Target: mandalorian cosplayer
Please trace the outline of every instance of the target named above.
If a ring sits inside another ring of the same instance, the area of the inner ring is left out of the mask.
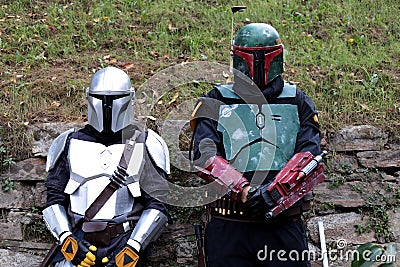
[[[224,185],[227,193],[207,207],[209,217],[205,231],[205,245],[206,263],[208,267],[239,266],[271,266],[278,267],[293,266],[311,266],[306,253],[308,249],[304,225],[301,217],[302,213],[310,208],[312,186],[307,188],[295,185],[301,184],[311,171],[305,175],[298,175],[313,160],[314,168],[319,165],[321,154],[316,165],[314,156],[320,154],[320,136],[317,112],[311,99],[293,83],[285,82],[281,75],[284,70],[284,47],[277,31],[270,25],[262,23],[251,23],[241,28],[237,33],[232,48],[234,73],[234,82],[216,86],[199,100],[195,108],[191,122],[194,139],[194,163],[197,167],[199,176],[208,181],[218,181],[218,185]],[[318,173],[309,178],[315,184],[324,180],[323,167],[318,167]],[[265,258],[257,255],[266,248],[274,253]],[[292,190],[296,190],[296,197],[285,203]],[[285,257],[277,256],[277,251],[282,251]],[[289,177],[280,172],[288,169]],[[296,254],[300,257],[288,257]],[[280,210],[275,208],[281,204]]]
[[[44,219],[48,228],[55,238],[57,244],[53,252],[45,260],[42,266],[114,266],[141,266],[148,245],[161,234],[167,223],[167,207],[156,198],[167,195],[168,187],[165,179],[169,171],[169,155],[165,142],[153,130],[141,131],[133,125],[134,90],[129,77],[124,71],[114,67],[108,67],[95,72],[86,95],[88,110],[88,123],[84,128],[77,130],[72,129],[61,134],[54,140],[48,153],[47,164],[48,177],[46,182],[47,194],[47,206],[43,211]],[[129,133],[127,140],[122,140]]]

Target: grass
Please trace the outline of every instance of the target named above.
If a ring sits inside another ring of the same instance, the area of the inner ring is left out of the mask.
[[[119,67],[130,66],[127,70],[136,89],[157,72],[178,63],[202,60],[229,64],[229,45],[232,1],[178,1],[174,0],[152,1],[141,0],[109,1],[42,1],[20,0],[16,1],[2,1],[0,7],[0,90],[0,118],[3,142],[15,159],[29,156],[29,150],[25,148],[29,141],[24,133],[28,126],[37,123],[51,121],[86,121],[84,93],[94,71],[109,64]],[[388,131],[394,141],[400,140],[400,90],[400,37],[400,6],[393,0],[272,1],[255,0],[247,3],[247,11],[235,14],[235,31],[248,22],[264,22],[272,24],[278,31],[285,46],[286,68],[284,79],[293,81],[313,99],[320,114],[321,129],[333,131],[350,124],[371,124]],[[207,91],[207,87],[201,86],[193,89],[193,94],[188,93],[187,87],[182,87],[177,101],[169,101],[175,94],[165,96],[164,106],[160,105],[160,110],[155,109],[153,116],[157,117],[171,105],[176,105],[185,98],[196,97]]]

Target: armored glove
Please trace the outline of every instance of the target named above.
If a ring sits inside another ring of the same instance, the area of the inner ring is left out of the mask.
[[[79,267],[89,267],[94,265],[96,258],[94,254],[98,249],[85,240],[80,240],[73,234],[69,234],[62,243],[61,247],[61,251],[67,261],[71,261],[75,265]]]
[[[244,205],[245,208],[254,215],[260,215],[260,214],[264,216],[268,211],[276,205],[275,201],[270,196],[268,191],[266,190],[269,185],[270,184],[265,184],[267,185],[263,185],[251,188],[248,193],[248,198]]]
[[[135,267],[139,259],[139,255],[137,251],[133,247],[128,244],[125,244],[127,245],[120,250],[113,253],[108,257],[105,257],[101,260],[105,267],[115,267],[113,266],[122,267]]]

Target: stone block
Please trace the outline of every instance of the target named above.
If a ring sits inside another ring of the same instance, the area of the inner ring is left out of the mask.
[[[382,169],[400,169],[400,149],[391,149],[393,150],[375,151],[366,151],[357,153],[357,157],[361,165],[367,168],[371,168],[371,169],[375,168]]]
[[[332,139],[329,143],[329,149],[340,152],[356,151],[379,150],[386,144],[388,140],[388,136],[386,133],[375,127],[367,125],[362,125],[358,126],[348,126],[342,129],[335,134]]]
[[[316,186],[313,191],[315,197],[315,201],[321,203],[326,203],[337,207],[344,208],[358,208],[364,206],[364,200],[361,194],[353,190],[354,186],[364,186],[365,184],[361,182],[350,182],[334,187],[328,182],[324,182]]]
[[[365,233],[361,234],[356,233],[355,228],[356,225],[365,226],[367,222],[366,218],[363,218],[361,215],[354,212],[349,212],[351,213],[334,214],[312,218],[307,221],[307,229],[312,242],[315,244],[320,244],[320,238],[318,228],[318,221],[321,220],[323,221],[325,237],[327,243],[333,242],[335,243],[339,242],[343,242],[347,245],[356,244],[363,244],[369,242],[375,242],[376,240],[374,237],[374,232]]]
[[[7,222],[5,223],[0,223],[0,230],[1,228],[0,235],[0,240],[17,240],[22,241],[23,239],[21,228],[21,225],[18,223],[13,223]]]
[[[20,161],[13,165],[9,171],[1,175],[2,178],[9,178],[14,181],[44,181],[46,178],[46,172],[45,170],[46,160],[42,158],[28,158],[28,159]]]

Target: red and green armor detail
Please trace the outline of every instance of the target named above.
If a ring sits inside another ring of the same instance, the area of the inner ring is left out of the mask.
[[[219,110],[218,129],[222,134],[226,158],[233,167],[240,172],[255,171],[280,170],[291,157],[294,153],[296,138],[300,126],[297,106],[289,104],[265,104],[261,105],[253,104],[233,104],[231,105],[221,105]],[[233,90],[231,85],[215,86],[225,98],[240,98]],[[284,89],[278,98],[285,97],[295,97],[296,93],[296,89],[293,84],[285,83]]]
[[[283,64],[284,60],[283,55],[283,48],[278,32],[270,25],[263,23],[251,23],[241,28],[237,33],[233,48],[233,55],[234,53],[233,64],[234,68],[245,74],[253,80],[261,90],[271,81],[283,73],[284,69]]]

